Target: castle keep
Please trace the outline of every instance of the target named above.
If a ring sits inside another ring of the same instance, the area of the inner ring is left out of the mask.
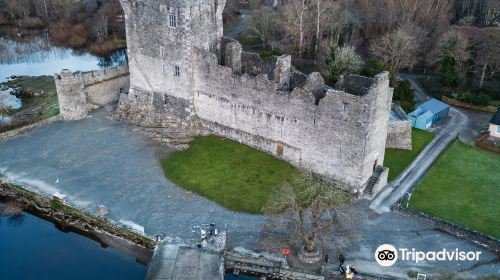
[[[184,143],[195,135],[211,133],[232,139],[267,152],[337,183],[340,187],[355,192],[361,192],[366,189],[375,191],[386,183],[388,170],[383,166],[392,96],[388,73],[382,73],[372,78],[351,75],[343,78],[335,88],[328,87],[319,73],[303,74],[294,69],[289,55],[261,59],[257,54],[244,52],[240,43],[223,35],[222,14],[226,0],[120,0],[125,13],[130,79],[129,93],[121,95],[115,117],[132,124],[148,135],[158,140],[172,144]]]

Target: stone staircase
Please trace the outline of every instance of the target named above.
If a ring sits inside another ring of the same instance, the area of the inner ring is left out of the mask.
[[[367,184],[366,188],[365,188],[363,193],[371,197],[373,194],[373,189],[379,180],[379,178],[383,170],[383,167],[379,166],[377,166],[374,171]]]

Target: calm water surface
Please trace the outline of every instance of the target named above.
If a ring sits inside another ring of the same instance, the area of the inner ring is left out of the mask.
[[[106,68],[126,63],[127,59],[125,50],[120,50],[106,57],[98,57],[86,52],[78,52],[71,49],[58,47],[52,45],[46,36],[41,35],[28,41],[20,39],[15,40],[4,38],[0,38],[0,82],[6,81],[8,77],[13,75],[22,76],[29,76],[52,75],[59,72],[63,69],[69,69],[73,71],[88,71]]]
[[[24,280],[57,280],[70,279],[74,280],[101,279],[142,280],[146,274],[147,267],[136,262],[134,258],[123,254],[112,248],[102,248],[99,243],[74,233],[66,233],[59,230],[51,223],[29,214],[25,214],[0,217],[0,279],[5,280],[17,279]]]

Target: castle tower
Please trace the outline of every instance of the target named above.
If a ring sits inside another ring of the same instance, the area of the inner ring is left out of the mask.
[[[225,4],[225,0],[120,0],[125,14],[126,32],[130,73],[130,90],[128,95],[122,98],[119,106],[126,106],[126,110],[117,110],[126,114],[118,117],[130,122],[150,126],[162,127],[175,123],[180,126],[191,126],[192,117],[192,102],[193,88],[196,82],[196,74],[194,65],[198,51],[209,52],[219,56],[220,50],[220,39],[223,34],[222,12]]]

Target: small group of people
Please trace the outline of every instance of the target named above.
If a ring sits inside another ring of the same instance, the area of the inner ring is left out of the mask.
[[[207,238],[207,228],[206,230],[205,226],[201,226],[200,229],[201,241],[198,247],[202,247],[202,248],[206,247],[207,243],[209,239],[215,239],[215,238],[217,235],[217,231],[216,224],[214,223],[210,223],[209,226],[209,235]]]
[[[344,266],[345,258],[342,254],[339,257],[339,261],[340,263],[339,268],[339,272],[347,279],[352,279],[357,272],[355,268],[353,266],[349,265],[348,264],[345,268]]]
[[[350,265],[348,265],[345,267],[344,268],[345,258],[342,254],[339,257],[339,271],[341,275],[347,279],[353,279],[354,275],[358,273],[354,267]],[[326,254],[325,257],[325,264],[328,264],[329,258],[328,254]]]

